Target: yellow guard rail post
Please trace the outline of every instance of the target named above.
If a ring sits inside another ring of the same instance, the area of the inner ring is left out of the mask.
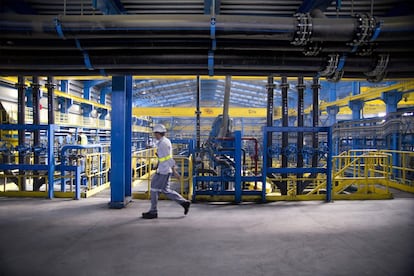
[[[392,158],[391,154],[382,153],[375,150],[351,150],[346,153],[333,157],[333,178],[332,199],[388,199],[393,197],[389,190],[389,182],[392,170]]]

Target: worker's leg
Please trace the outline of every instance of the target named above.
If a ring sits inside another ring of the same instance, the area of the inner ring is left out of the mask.
[[[169,174],[168,177],[164,183],[163,182],[163,186],[161,192],[165,194],[169,199],[174,201],[182,205],[182,203],[187,202],[187,200],[183,198],[180,194],[170,188],[169,181]]]
[[[165,186],[165,182],[169,183],[168,182],[169,175],[164,175],[156,173],[157,174],[154,174],[152,179],[151,182],[151,192],[150,190],[151,198],[151,207],[149,211],[149,212],[153,213],[157,213],[157,205],[159,193],[163,191],[163,187]]]

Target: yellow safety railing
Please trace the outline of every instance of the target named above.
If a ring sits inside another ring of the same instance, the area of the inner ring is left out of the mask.
[[[0,196],[17,196],[40,197],[46,197],[48,190],[48,179],[47,174],[40,174],[28,173],[26,170],[25,174],[20,174],[0,173]],[[35,181],[40,178],[43,182],[38,191],[34,189]]]
[[[380,152],[391,155],[394,157],[392,169],[392,178],[389,182],[390,187],[409,192],[414,194],[414,152],[409,151],[389,150],[380,150]]]
[[[109,152],[104,152],[100,153],[99,152],[95,153],[90,153],[86,155],[85,172],[85,176],[87,179],[87,189],[92,190],[94,186],[100,186],[108,182],[109,182],[108,175],[110,167],[110,156]]]
[[[107,149],[100,152],[94,152],[95,149],[89,148],[87,149],[72,149],[71,154],[68,158],[66,165],[76,166],[81,168],[80,176],[81,176],[80,182],[84,179],[86,180],[86,186],[82,186],[81,193],[81,197],[88,197],[98,193],[101,191],[110,187],[109,172],[111,163],[110,160],[110,153]],[[59,190],[54,192],[56,197],[72,197],[76,183],[75,184],[76,175],[74,171],[65,171],[65,175],[61,175],[58,169],[55,173],[55,180],[65,179],[65,193]],[[81,182],[81,185],[85,183],[85,182]]]
[[[140,185],[141,190],[141,195],[144,194],[144,197],[136,194],[136,198],[143,198],[150,199],[150,193],[151,177],[155,172],[156,164],[157,166],[158,159],[155,154],[156,151],[155,148],[148,149],[137,151],[132,154],[133,185],[134,187]],[[173,176],[171,180],[179,182],[179,192],[183,197],[191,198],[192,192],[192,170],[193,172],[192,163],[192,157],[178,156],[174,156],[174,160],[176,161],[176,165],[177,171],[182,176],[178,179]]]
[[[180,189],[179,193],[188,199],[191,199],[193,192],[192,178],[193,174],[192,160],[192,156],[190,155],[189,157],[183,156],[174,156],[174,159],[176,163],[178,173],[179,173],[181,177],[178,180],[180,184]]]
[[[155,148],[150,148],[148,149],[140,150],[132,153],[132,158],[133,182],[134,182],[138,180],[146,180],[149,184],[150,180],[150,177],[152,172],[152,168],[156,166],[157,162],[157,159],[155,154],[156,150]]]
[[[386,198],[390,198],[391,194],[389,190],[389,181],[391,177],[392,169],[392,156],[391,154],[379,152],[375,150],[351,150],[346,153],[343,153],[338,156],[333,156],[332,197],[334,199],[367,199],[371,198],[375,199]]]
[[[271,192],[266,191],[266,199],[271,201],[274,200],[280,201],[278,200],[323,200],[326,196],[326,178],[324,174],[317,174],[317,176],[312,178],[310,174],[306,174],[302,177],[299,177],[295,174],[288,174],[287,178],[283,178],[279,176],[276,178],[277,182],[286,182],[287,186],[287,191],[286,195],[281,195],[280,191],[275,184]],[[305,188],[301,194],[298,194],[297,189],[299,181],[306,184]],[[273,182],[274,184],[275,179],[272,179],[272,181],[268,181],[269,183]]]

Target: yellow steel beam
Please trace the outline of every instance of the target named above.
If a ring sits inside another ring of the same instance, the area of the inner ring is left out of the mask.
[[[78,103],[82,103],[91,105],[97,108],[101,108],[111,110],[110,106],[105,105],[95,102],[73,95],[55,89],[54,92],[55,96],[70,99]],[[1,77],[0,79],[4,81],[8,82],[11,84],[16,84],[18,81],[17,77]],[[39,88],[44,92],[47,92],[47,89],[44,87]],[[29,81],[25,81],[26,86],[27,84],[29,87],[31,83]]]
[[[133,115],[138,116],[166,117],[195,117],[195,108],[181,107],[137,107],[133,109]],[[261,118],[266,117],[266,108],[229,108],[229,115],[233,117],[238,117]],[[224,109],[217,107],[200,107],[201,113],[201,117],[216,117],[222,113]]]
[[[371,88],[366,88],[362,89],[362,93],[357,95],[352,95],[345,98],[341,99],[331,102],[323,102],[319,105],[321,110],[326,110],[327,107],[332,106],[336,106],[341,107],[348,106],[349,101],[359,100],[366,101],[364,102],[380,99],[382,95],[382,93],[395,90],[404,93],[411,93],[414,89],[414,80],[409,80],[407,81],[403,81],[399,83],[385,87]]]
[[[55,97],[56,96],[64,98],[71,99],[76,102],[78,103],[82,103],[91,105],[97,108],[101,108],[111,110],[111,107],[106,105],[101,104],[96,102],[91,101],[77,96],[69,94],[68,93],[57,90],[54,90]]]
[[[264,125],[256,124],[258,125],[247,125],[245,124],[242,129],[240,126],[235,126],[234,125],[233,130],[239,130],[243,129],[245,131],[261,131],[261,130]],[[181,131],[190,132],[195,130],[195,126],[193,125],[183,125],[181,126],[177,126],[173,127],[173,130],[176,131]],[[207,132],[211,130],[211,125],[202,125],[201,124],[200,129],[202,132]]]

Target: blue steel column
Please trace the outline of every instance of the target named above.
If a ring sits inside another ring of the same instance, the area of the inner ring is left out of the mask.
[[[131,126],[131,117],[127,118],[127,114],[131,114],[132,105],[130,105],[132,96],[132,76],[114,76],[112,79],[112,102],[111,125],[111,174],[110,178],[111,182],[111,200],[109,204],[109,208],[124,208],[128,203],[126,196],[126,194],[131,193],[126,191],[126,187],[131,187],[130,184],[126,184],[126,182],[131,182],[131,163],[126,161],[131,159],[131,128],[125,127],[129,123]]]
[[[357,121],[361,119],[361,110],[362,110],[364,105],[364,101],[359,100],[349,101],[349,107],[352,111],[352,120]],[[358,143],[360,139],[357,137],[359,137],[358,133],[354,132],[352,136],[352,148],[355,149],[359,148]]]
[[[332,140],[332,127],[328,127],[327,136],[327,143],[328,151],[327,155],[326,174],[326,202],[331,202],[332,200],[332,157],[333,153]]]
[[[54,146],[54,137],[55,125],[51,124],[50,123],[47,130],[48,144],[48,154],[47,158],[48,164],[48,199],[52,199],[54,195],[54,175],[55,167]]]
[[[337,120],[337,115],[339,112],[339,107],[337,106],[329,106],[328,105],[327,110],[329,121],[329,126],[331,126],[335,124]]]
[[[402,93],[401,93],[397,91],[390,91],[392,92],[387,92],[382,94],[382,100],[385,102],[386,106],[386,114],[388,115],[391,113],[396,112],[398,107],[398,103],[402,98]],[[391,138],[391,150],[399,150],[399,140],[400,136],[398,131],[396,130],[392,133]],[[394,152],[393,154],[392,152],[392,160],[393,166],[400,166],[399,161],[400,157],[399,154]],[[392,174],[396,177],[398,177],[398,170],[394,169]]]
[[[242,167],[241,162],[242,164],[241,152],[242,154],[241,145],[241,132],[239,131],[235,131],[234,135],[235,143],[235,192],[235,200],[236,204],[241,202],[242,190],[241,175]]]
[[[353,100],[355,101],[350,101],[348,105],[349,107],[352,111],[352,120],[360,120],[362,116],[361,115],[361,110],[362,110],[364,105],[364,101],[358,100]]]
[[[126,179],[125,186],[125,197],[132,197],[132,160],[131,156],[132,152],[132,91],[133,83],[132,76],[126,76],[125,79],[126,104],[125,109],[125,132],[124,136],[125,142],[125,175]]]
[[[382,94],[382,99],[386,105],[386,114],[389,115],[389,113],[396,112],[398,107],[398,102],[401,101],[403,94],[397,91],[393,91],[391,92],[387,92]]]

